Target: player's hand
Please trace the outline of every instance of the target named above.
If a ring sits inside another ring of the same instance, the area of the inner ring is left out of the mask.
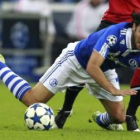
[[[121,96],[132,95],[136,95],[138,91],[137,91],[133,89],[124,90],[126,89],[122,90],[118,90],[112,95],[117,96]]]

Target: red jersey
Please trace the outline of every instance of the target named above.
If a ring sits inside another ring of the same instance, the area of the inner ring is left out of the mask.
[[[140,12],[140,0],[109,0],[109,9],[105,12],[103,17],[102,20],[106,20],[114,23],[126,22],[130,22],[132,21],[132,17],[131,16],[132,12]]]

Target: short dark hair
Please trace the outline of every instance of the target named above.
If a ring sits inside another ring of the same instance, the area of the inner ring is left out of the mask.
[[[137,27],[140,23],[140,12],[135,13],[137,12],[133,12],[132,15],[133,23],[137,24],[136,25]]]

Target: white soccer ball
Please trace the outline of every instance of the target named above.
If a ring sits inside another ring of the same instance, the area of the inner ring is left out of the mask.
[[[55,128],[55,117],[52,109],[47,105],[43,103],[36,103],[28,107],[26,111],[25,112],[24,118],[26,126],[30,129],[41,130],[47,130]]]

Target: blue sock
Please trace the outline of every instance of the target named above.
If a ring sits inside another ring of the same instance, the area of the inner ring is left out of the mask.
[[[111,121],[108,113],[106,112],[101,114],[97,117],[97,119],[96,120],[99,126],[100,125],[102,127],[106,129],[109,125],[110,123],[111,125]]]
[[[11,70],[11,69],[7,67],[7,65],[1,62],[0,63],[0,77],[1,79],[5,84],[8,88],[13,94],[17,99],[21,100],[23,96],[27,91],[31,89],[31,88],[28,82],[23,79],[16,74],[12,71]]]

